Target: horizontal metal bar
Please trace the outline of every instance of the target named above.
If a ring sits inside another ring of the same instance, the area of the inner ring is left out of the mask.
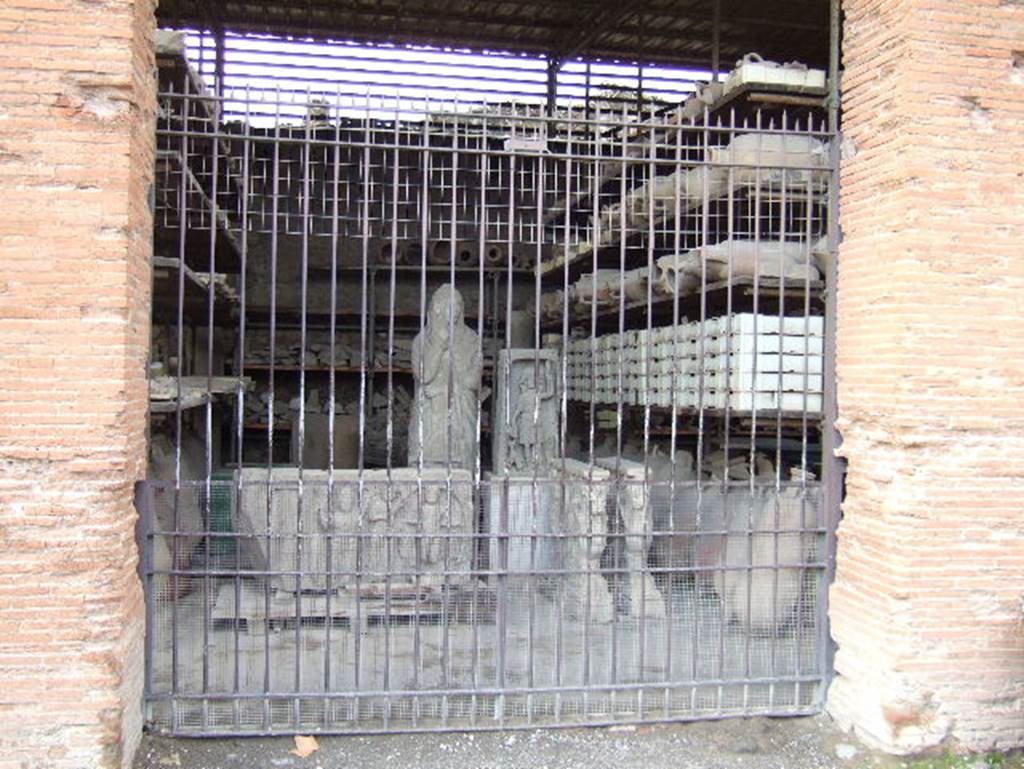
[[[484,569],[451,569],[426,575],[419,571],[395,569],[384,571],[356,570],[337,570],[327,571],[310,568],[291,570],[246,569],[242,570],[214,569],[191,570],[185,569],[155,569],[149,573],[195,578],[280,577],[345,576],[382,582],[391,579],[404,579],[431,576],[439,578],[456,577],[490,577],[571,576],[631,574],[638,573],[635,569],[610,566],[591,569],[573,569],[535,568],[521,571]],[[819,561],[782,562],[767,564],[716,565],[708,566],[664,566],[650,567],[639,573],[662,574],[706,574],[736,572],[770,572],[784,570],[803,569],[813,571],[826,568],[827,563]]]
[[[591,117],[579,109],[580,114],[548,115],[532,104],[529,111],[482,114],[456,110],[452,103],[424,98],[408,98],[393,96],[360,96],[351,97],[351,103],[318,104],[319,107],[384,114],[419,115],[440,124],[444,120],[458,121],[467,125],[488,124],[496,129],[504,123],[543,126],[573,126],[577,141],[587,134],[578,134],[584,128],[620,131],[627,129],[632,136],[644,136],[647,131],[669,134],[688,133],[700,136],[707,132],[713,135],[726,133],[755,131],[767,135],[810,136],[826,140],[834,135],[824,124],[818,129],[811,128],[783,127],[774,123],[764,125],[749,118],[740,123],[714,122],[707,124],[699,117],[687,123],[658,120],[641,120],[621,110],[606,110],[598,117]],[[252,104],[269,108],[286,107],[308,107],[308,103],[270,100],[260,93],[230,97],[207,94],[202,95],[163,90],[157,93],[158,101],[167,103]],[[365,117],[361,115],[334,119],[358,125],[369,122],[387,127],[395,122],[395,118]],[[618,139],[604,137],[601,144],[607,149],[615,151]],[[623,160],[623,155],[613,155],[609,157],[617,163]],[[412,120],[402,119],[397,122],[415,125]],[[178,115],[169,115],[164,118],[182,119]],[[190,121],[199,122],[198,118],[190,116]],[[674,149],[674,144],[666,144],[666,148]],[[267,89],[267,93],[275,93],[274,89]]]
[[[608,727],[653,725],[684,722],[712,721],[749,717],[754,714],[765,717],[797,717],[818,715],[823,711],[821,706],[784,708],[776,707],[739,712],[724,711],[713,713],[687,713],[669,717],[631,718],[614,719],[581,717],[570,719],[563,716],[562,720],[547,722],[519,722],[506,718],[495,724],[467,723],[460,722],[456,728],[450,725],[428,727],[424,726],[414,726],[401,722],[391,724],[386,728],[363,726],[344,729],[333,726],[302,727],[301,734],[312,733],[321,736],[372,736],[398,734],[466,732],[473,733],[504,731],[534,731],[541,728],[549,729],[598,728]],[[287,736],[301,732],[293,728],[284,727],[276,730],[255,730],[243,728],[228,730],[211,729],[199,731],[182,728],[171,730],[150,727],[155,733],[176,736],[201,738],[270,737]],[[317,699],[311,694],[309,699]]]
[[[606,684],[597,683],[585,685],[566,684],[558,687],[491,687],[411,690],[398,689],[342,692],[328,691],[307,691],[172,693],[155,693],[150,697],[155,701],[180,701],[277,700],[291,700],[297,697],[336,700],[352,700],[387,697],[391,698],[436,697],[497,696],[506,695],[513,696],[584,692],[633,692],[647,690],[663,691],[668,690],[726,686],[783,684],[788,683],[814,683],[822,680],[820,675],[809,674],[801,676],[778,675],[773,677],[721,678]]]
[[[586,540],[600,537],[611,540],[632,538],[665,537],[681,537],[692,538],[749,535],[807,535],[827,533],[828,529],[821,527],[791,528],[764,528],[754,529],[748,528],[697,530],[689,529],[655,530],[640,532],[616,531],[588,534],[556,532],[446,532],[442,533],[410,532],[327,531],[309,533],[303,532],[283,532],[254,530],[249,532],[169,530],[157,529],[147,532],[150,537],[159,537],[219,538],[225,540],[253,540],[274,542],[299,540],[318,541],[331,541],[337,544],[358,540],[386,541],[431,540],[470,540],[483,542],[520,539],[530,541]]]
[[[634,489],[724,489],[727,493],[750,491],[750,480],[727,480],[714,479],[666,481],[613,478],[589,480],[585,478],[573,479],[523,475],[516,475],[514,481],[496,477],[491,480],[440,480],[432,478],[410,480],[381,478],[379,474],[384,470],[379,468],[375,477],[367,478],[303,479],[302,488],[345,490],[363,489],[444,490],[450,488],[496,492],[506,488],[521,490],[549,487],[584,490],[592,487]],[[177,481],[141,481],[152,489],[170,494],[176,491],[219,489],[232,491],[240,487],[235,480],[183,480]],[[811,493],[822,485],[820,481],[755,480],[754,490],[806,490]],[[241,489],[269,490],[295,492],[299,487],[298,482],[292,479],[248,480],[242,478]],[[352,469],[335,468],[335,472],[358,472]]]

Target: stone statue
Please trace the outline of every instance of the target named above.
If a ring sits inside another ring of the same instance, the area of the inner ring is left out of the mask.
[[[616,510],[621,536],[618,543],[625,563],[625,594],[629,597],[629,616],[660,619],[666,616],[664,599],[647,565],[653,530],[651,502],[644,463],[611,457],[595,460],[598,465],[613,472],[617,472],[617,485]]]
[[[492,455],[495,472],[523,473],[544,472],[547,464],[559,456],[558,353],[553,349],[513,348],[500,350],[496,372],[497,382],[492,425]]]
[[[425,328],[414,338],[411,355],[415,385],[415,394],[410,414],[407,464],[417,467],[422,447],[422,461],[425,466],[450,465],[455,468],[474,469],[477,455],[477,413],[482,367],[479,335],[464,324],[462,295],[451,284],[443,284],[431,296]]]
[[[607,580],[601,569],[601,556],[607,544],[608,525],[607,502],[612,486],[611,473],[606,469],[589,466],[585,463],[567,458],[558,460],[556,467],[561,468],[564,488],[564,502],[553,523],[560,544],[561,568],[565,570],[563,581],[564,606],[568,615],[574,618],[599,623],[611,623],[615,613],[614,604]]]

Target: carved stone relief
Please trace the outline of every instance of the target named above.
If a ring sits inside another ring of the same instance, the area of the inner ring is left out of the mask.
[[[364,584],[383,582],[389,573],[391,584],[415,583],[417,573],[421,587],[446,582],[466,582],[473,560],[475,524],[472,473],[462,469],[449,471],[442,468],[400,468],[388,470],[335,470],[329,487],[327,471],[304,470],[300,497],[298,468],[247,468],[242,470],[242,493],[238,524],[239,533],[257,535],[241,539],[252,563],[260,570],[302,572],[301,582],[293,574],[274,577],[275,586],[284,590],[320,591],[355,588],[357,582]]]
[[[493,466],[496,473],[528,473],[540,468],[546,469],[549,462],[559,455],[558,362],[557,351],[550,349],[500,349],[497,363],[495,403],[492,443]]]

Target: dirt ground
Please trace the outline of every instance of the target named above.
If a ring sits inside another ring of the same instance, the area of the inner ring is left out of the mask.
[[[411,734],[365,737],[318,737],[318,749],[304,758],[292,753],[296,746],[294,738],[247,739],[176,739],[146,735],[132,769],[1024,769],[1023,753],[976,755],[940,754],[915,758],[894,757],[871,751],[837,729],[827,716],[808,718],[755,718],[650,726],[438,734]]]
[[[418,769],[661,769],[851,769],[864,766],[899,767],[901,762],[872,753],[836,730],[827,717],[812,718],[727,720],[676,725],[444,734],[415,734],[367,737],[319,737],[319,749],[304,759],[290,752],[296,745],[292,738],[254,739],[175,739],[147,736],[138,753],[133,769]]]

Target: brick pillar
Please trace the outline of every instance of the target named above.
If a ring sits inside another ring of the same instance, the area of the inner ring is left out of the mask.
[[[938,746],[956,749],[1005,748],[1024,744],[1024,635],[1021,628],[1024,587],[1024,4],[1019,0],[845,0],[843,118],[847,139],[842,169],[837,358],[840,425],[849,475],[831,604],[838,676],[830,692],[829,711],[870,743],[901,754]]]
[[[148,194],[153,164],[154,66],[152,45],[154,10],[152,1],[12,0],[0,4],[0,767],[126,767],[140,738],[144,618],[134,538],[133,482],[144,474],[147,391],[145,368],[148,350],[151,231]]]

